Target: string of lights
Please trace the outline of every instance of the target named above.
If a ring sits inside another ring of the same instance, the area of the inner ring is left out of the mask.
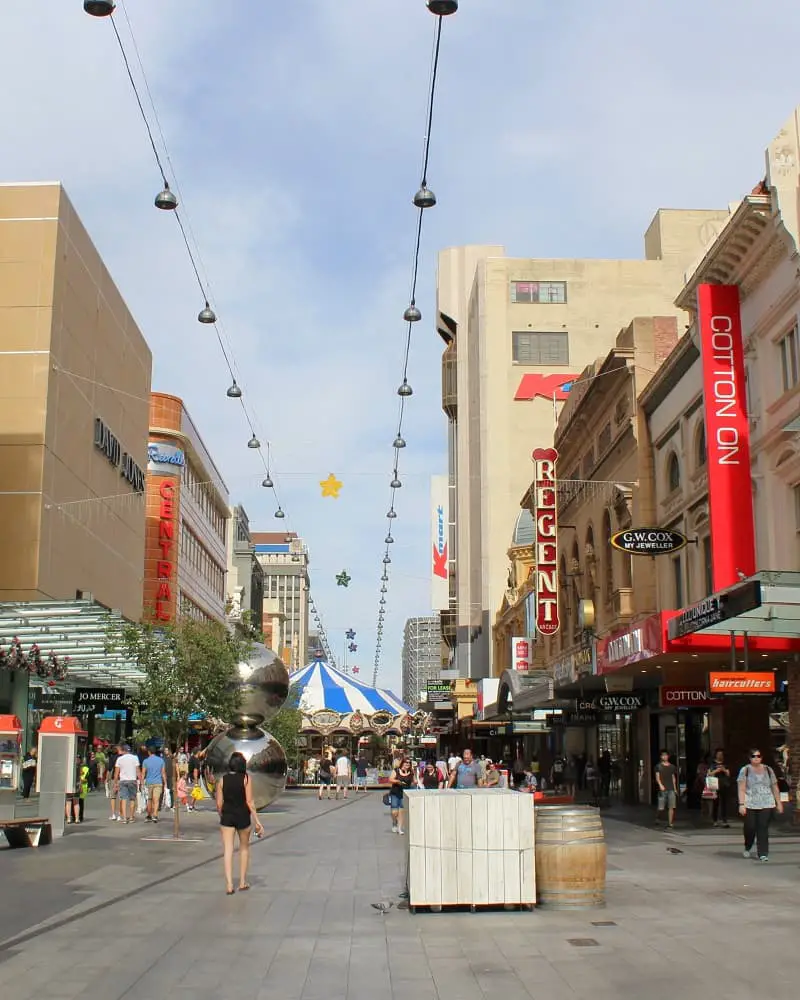
[[[180,190],[139,51],[131,21],[123,5],[124,14],[146,92],[152,109],[164,154],[162,158],[126,48],[113,15],[117,6],[115,0],[83,0],[84,11],[91,16],[109,20],[147,135],[161,179],[162,188],[154,199],[155,207],[174,216],[194,275],[198,285],[203,305],[197,316],[198,322],[213,329],[231,381],[226,393],[227,398],[238,401],[250,432],[247,448],[258,453],[263,469],[262,487],[271,491],[276,505],[274,517],[282,521],[288,520],[283,508],[270,461],[270,445],[267,441],[266,457],[257,433],[255,415],[246,402],[241,378],[237,379],[237,369],[229,338],[224,338],[220,323],[213,307],[209,281],[203,277],[203,267],[196,239],[190,238],[191,226],[178,210],[179,201],[175,192]],[[329,661],[336,667],[336,662],[313,598],[309,597],[309,607],[314,617],[321,645]],[[170,165],[174,182],[171,187],[164,161]]]
[[[390,548],[394,542],[393,527],[397,514],[396,507],[397,491],[403,486],[399,475],[401,450],[407,447],[403,434],[406,403],[414,393],[408,379],[413,327],[423,318],[416,301],[425,211],[436,206],[436,197],[428,185],[428,175],[443,22],[444,17],[454,14],[458,8],[458,0],[427,0],[427,7],[436,18],[435,32],[426,117],[420,186],[412,201],[417,211],[410,289],[410,301],[402,316],[406,327],[401,381],[397,391],[399,402],[396,435],[392,445],[393,461],[389,507],[386,515],[387,531],[384,541],[378,605],[373,676],[373,686],[376,686],[381,659],[391,559]]]

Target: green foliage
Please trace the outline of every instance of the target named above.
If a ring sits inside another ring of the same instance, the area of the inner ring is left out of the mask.
[[[285,705],[269,722],[266,727],[282,746],[290,762],[296,763],[297,753],[296,739],[300,732],[302,721],[302,714],[298,707],[297,696],[291,691]]]
[[[138,718],[141,725],[171,741],[181,740],[186,736],[190,715],[203,712],[211,718],[228,719],[237,707],[238,695],[235,684],[238,678],[237,665],[248,657],[251,642],[231,632],[221,623],[184,618],[173,625],[135,624],[111,625],[107,633],[108,646],[138,666],[145,676],[139,687],[139,699],[143,706]]]

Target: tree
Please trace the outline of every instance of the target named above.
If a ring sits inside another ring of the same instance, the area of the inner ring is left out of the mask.
[[[271,734],[282,746],[286,754],[290,766],[298,766],[297,740],[302,724],[302,713],[299,708],[296,696],[291,692],[288,701],[269,722],[266,727]]]
[[[228,720],[237,707],[239,694],[236,688],[238,664],[249,656],[250,641],[230,632],[222,623],[184,618],[172,625],[134,624],[111,625],[108,636],[109,645],[139,667],[145,676],[139,686],[139,699],[142,704],[140,723],[170,742],[181,742],[187,737],[190,716],[199,712],[213,719]]]

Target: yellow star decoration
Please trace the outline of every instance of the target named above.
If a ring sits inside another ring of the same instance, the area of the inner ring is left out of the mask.
[[[343,483],[337,479],[333,473],[330,473],[326,480],[322,480],[319,484],[321,488],[323,497],[327,497],[338,498],[339,493],[343,486]]]

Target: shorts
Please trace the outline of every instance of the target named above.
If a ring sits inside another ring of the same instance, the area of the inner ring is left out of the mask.
[[[330,774],[324,775],[326,774],[320,774],[319,778],[320,784],[325,785],[331,785],[331,778]]]
[[[146,792],[147,800],[158,808],[163,790],[163,785],[159,783],[157,784],[150,784],[146,785]]]
[[[135,781],[120,781],[119,786],[119,799],[122,801],[135,801],[137,794],[137,782]]]
[[[665,809],[675,809],[677,805],[677,795],[675,791],[670,791],[658,792],[658,810],[662,811]]]
[[[357,776],[355,780],[356,787],[366,787],[367,780],[367,776]]]
[[[336,775],[336,787],[347,787],[350,783],[350,777],[342,775]]]
[[[395,810],[403,809],[403,795],[393,792],[389,792],[389,801],[390,809]]]

